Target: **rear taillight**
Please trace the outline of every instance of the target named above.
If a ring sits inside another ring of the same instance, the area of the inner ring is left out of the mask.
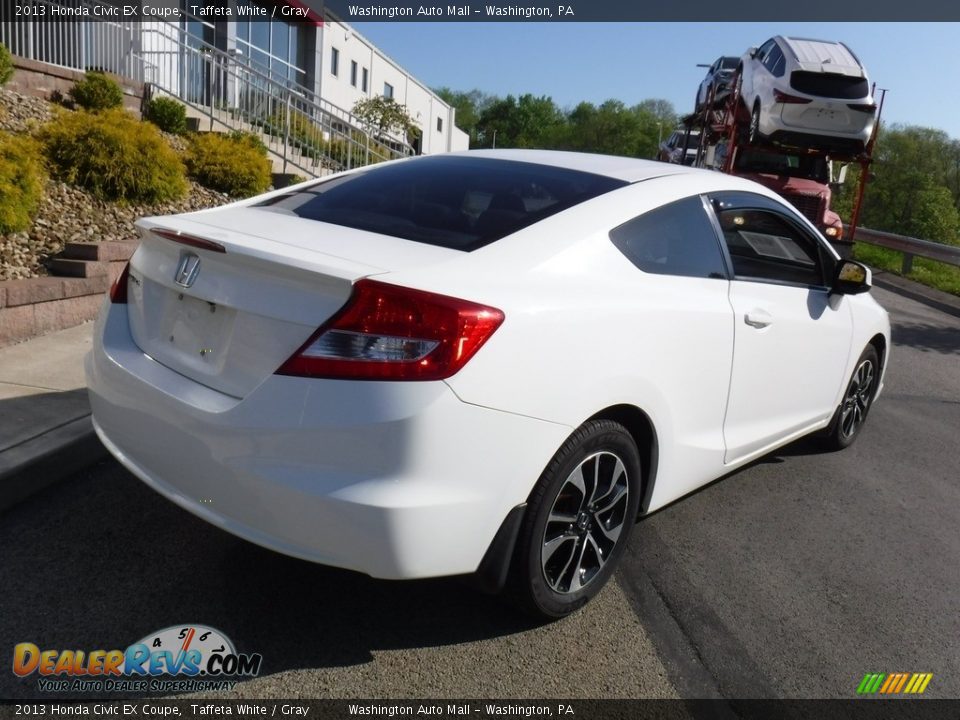
[[[807,104],[813,101],[810,99],[788,94],[774,88],[774,100],[776,103],[791,104]]]
[[[848,108],[855,111],[873,114],[876,111],[877,107],[875,104],[870,103],[866,104],[847,104]]]
[[[121,273],[110,288],[109,295],[111,303],[118,304],[127,304],[127,290],[129,274],[129,261],[124,267]]]
[[[284,375],[361,380],[439,380],[452,376],[462,368],[503,322],[505,316],[500,310],[464,300],[369,280],[361,280],[355,284],[353,294],[345,306],[310,338],[276,373]]]

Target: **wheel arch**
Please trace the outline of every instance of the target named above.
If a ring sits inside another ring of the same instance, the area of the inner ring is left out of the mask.
[[[594,414],[586,420],[609,420],[623,425],[630,434],[637,446],[641,460],[641,490],[640,515],[646,513],[656,480],[659,456],[658,438],[655,427],[647,414],[637,406],[628,404],[617,404],[606,408]]]
[[[878,333],[871,338],[868,344],[873,346],[876,350],[880,361],[881,370],[885,368],[887,346],[886,339],[882,334]]]
[[[887,341],[885,335],[878,333],[869,340],[868,345],[873,346],[877,353],[879,361],[880,367],[879,377],[882,378],[885,374],[887,354]],[[874,398],[880,385],[879,381],[874,390]]]

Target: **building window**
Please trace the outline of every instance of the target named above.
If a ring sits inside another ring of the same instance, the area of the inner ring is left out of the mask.
[[[331,50],[331,74],[338,77],[339,69],[339,50],[334,47]]]
[[[383,96],[386,98],[394,98],[394,87],[390,84],[385,82],[384,85]]]
[[[358,78],[358,65],[356,61],[351,61],[351,65],[350,82],[351,86],[356,87]]]
[[[306,49],[306,29],[298,23],[289,23],[278,20],[270,23],[238,20],[236,24],[236,61],[248,66],[282,84],[289,82],[305,85],[307,81],[305,49]],[[237,0],[238,8],[262,8],[266,6],[252,0]]]
[[[437,131],[442,132],[443,130],[443,122],[442,118],[438,117],[437,120]]]
[[[368,89],[368,69],[364,67],[362,70],[362,83],[361,88],[364,93],[366,93]]]

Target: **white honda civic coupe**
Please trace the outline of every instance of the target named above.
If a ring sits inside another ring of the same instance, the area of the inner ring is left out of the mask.
[[[871,297],[869,269],[840,259],[812,224],[763,186],[723,174],[628,158],[541,151],[496,150],[408,159],[334,175],[212,210],[141,220],[141,244],[104,304],[86,366],[95,428],[106,447],[133,474],[181,507],[242,538],[289,555],[390,579],[469,574],[486,589],[509,587],[524,606],[545,616],[560,617],[585,604],[611,576],[636,519],[803,435],[818,431],[827,445],[842,449],[856,438],[879,391],[890,347],[888,315]]]

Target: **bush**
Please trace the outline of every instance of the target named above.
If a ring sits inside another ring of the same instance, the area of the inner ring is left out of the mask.
[[[270,186],[272,177],[271,164],[267,157],[247,139],[215,133],[208,133],[194,136],[185,154],[186,165],[190,176],[204,186],[237,197],[246,197],[266,191]]]
[[[0,43],[0,86],[5,85],[12,77],[14,70],[11,54],[4,44]]]
[[[234,130],[229,133],[228,137],[235,141],[254,149],[265,157],[268,155],[268,149],[260,137],[253,133],[240,130]]]
[[[174,99],[166,97],[157,97],[151,99],[145,106],[144,118],[151,122],[163,131],[178,135],[185,134],[187,127],[186,107]]]
[[[79,112],[64,112],[41,130],[40,137],[51,165],[64,181],[84,188],[100,198],[120,201],[154,203],[180,198],[187,190],[183,164],[154,125],[138,121],[120,108],[99,113]]]
[[[101,72],[88,72],[83,79],[75,83],[69,92],[70,97],[78,106],[91,111],[97,111],[120,107],[123,102],[123,92],[118,83]]]
[[[0,133],[0,233],[17,232],[28,228],[38,208],[43,192],[46,177],[40,148],[36,142],[28,136]]]

